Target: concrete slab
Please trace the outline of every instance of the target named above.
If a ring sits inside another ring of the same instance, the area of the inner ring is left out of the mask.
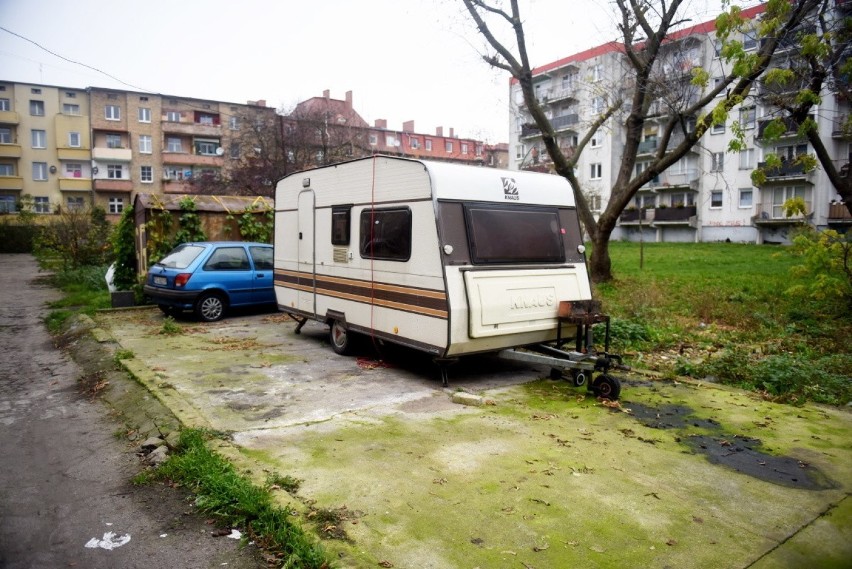
[[[339,521],[316,530],[345,567],[373,567],[382,562],[398,567],[751,567],[776,567],[805,558],[812,567],[852,558],[848,496],[852,481],[852,420],[847,410],[816,406],[794,407],[763,402],[752,394],[708,384],[659,382],[627,377],[619,406],[607,405],[561,381],[544,379],[548,372],[488,357],[467,359],[450,370],[451,389],[445,391],[428,357],[395,350],[383,361],[367,350],[361,358],[339,357],[329,349],[323,326],[308,324],[297,337],[294,323],[280,314],[243,316],[214,324],[182,322],[183,334],[163,336],[163,317],[156,311],[99,314],[97,322],[134,355],[126,365],[187,424],[231,433],[231,444],[221,444],[222,452],[261,480],[269,471],[303,480],[296,497],[281,491],[279,498],[304,514],[308,525],[316,508],[335,512]],[[453,392],[459,389],[483,397],[483,407],[452,403]]]

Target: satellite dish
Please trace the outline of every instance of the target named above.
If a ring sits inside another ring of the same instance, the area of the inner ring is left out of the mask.
[[[224,150],[221,146],[216,148],[216,154],[217,156],[221,156],[224,154]]]

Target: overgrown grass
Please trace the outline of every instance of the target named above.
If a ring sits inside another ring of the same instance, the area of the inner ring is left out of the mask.
[[[790,298],[783,292],[791,286],[790,269],[798,263],[786,248],[724,243],[645,243],[642,251],[638,243],[611,243],[611,254],[616,281],[596,286],[596,294],[604,301],[604,309],[613,316],[612,331],[614,350],[628,352],[634,365],[645,365],[663,372],[684,374],[756,390],[775,400],[790,402],[812,401],[843,405],[852,399],[852,358],[848,345],[852,332],[852,316],[825,303]],[[645,260],[640,268],[640,254]]]
[[[46,279],[51,285],[61,290],[64,295],[62,299],[49,303],[49,307],[55,311],[48,316],[49,327],[51,320],[58,320],[60,324],[66,318],[76,311],[92,315],[98,309],[111,307],[110,295],[105,282],[106,267],[98,266],[87,266],[76,268],[64,268],[57,266],[54,271]]]
[[[327,568],[333,565],[324,548],[306,533],[293,519],[288,511],[274,505],[268,489],[253,485],[246,477],[240,475],[229,462],[208,448],[205,442],[209,436],[202,431],[190,429],[182,431],[177,450],[154,474],[159,478],[175,481],[192,490],[196,496],[196,506],[206,515],[214,517],[219,523],[227,526],[244,528],[256,543],[280,559],[281,567],[315,569]]]

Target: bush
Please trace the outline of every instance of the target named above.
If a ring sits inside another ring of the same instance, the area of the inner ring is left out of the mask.
[[[43,262],[54,258],[64,267],[75,268],[88,265],[93,266],[106,264],[111,256],[108,238],[110,228],[103,209],[97,207],[87,212],[79,211],[64,211],[43,228],[36,242],[35,252]]]
[[[18,225],[10,223],[5,220],[0,225],[0,253],[32,253],[35,240],[38,236],[40,227],[32,225]]]

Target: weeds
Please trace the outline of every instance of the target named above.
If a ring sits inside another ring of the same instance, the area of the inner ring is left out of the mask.
[[[266,483],[267,488],[272,489],[281,489],[290,494],[294,494],[298,492],[299,487],[301,486],[302,480],[296,478],[289,475],[282,476],[276,473],[272,473],[268,475]]]
[[[164,335],[168,335],[170,336],[183,334],[184,330],[182,326],[177,323],[171,316],[166,316],[163,321],[163,324],[158,334]]]
[[[156,472],[157,478],[173,480],[189,488],[196,494],[196,506],[205,513],[224,525],[243,527],[257,544],[279,557],[283,567],[317,568],[329,568],[332,564],[321,545],[313,541],[293,519],[288,511],[273,505],[271,495],[267,489],[255,486],[246,478],[238,474],[231,464],[207,447],[205,443],[207,435],[200,430],[186,430],[181,433],[176,454],[172,455]]]

